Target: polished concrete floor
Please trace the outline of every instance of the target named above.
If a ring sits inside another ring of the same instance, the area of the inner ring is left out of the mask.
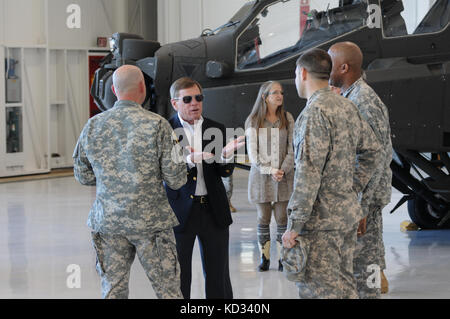
[[[90,240],[90,231],[86,225],[87,214],[95,195],[95,189],[79,185],[72,176],[56,179],[0,184],[0,298],[59,298],[100,298],[100,282],[94,267],[95,257]],[[394,190],[392,203],[384,210],[384,240],[386,249],[387,275],[390,285],[390,292],[382,298],[450,298],[450,231],[418,231],[405,233],[400,231],[400,222],[409,219],[405,204],[392,216],[388,212],[402,196]],[[256,238],[256,212],[247,199],[247,171],[235,170],[233,202],[238,212],[233,214],[234,222],[230,229],[230,272],[235,298],[247,299],[272,298],[297,298],[297,288],[277,271],[275,261],[267,273],[255,272],[259,257]],[[155,294],[137,259],[132,268],[130,287],[130,298],[155,298]],[[197,245],[194,256],[192,298],[204,298],[202,269]],[[272,247],[272,260],[276,260],[276,248]],[[79,287],[74,279],[78,273],[80,278]],[[275,225],[273,220],[271,232],[275,233]]]

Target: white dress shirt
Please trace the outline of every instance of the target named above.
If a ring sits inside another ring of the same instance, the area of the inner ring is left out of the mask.
[[[204,119],[202,117],[192,125],[182,119],[178,112],[178,117],[183,127],[190,146],[197,152],[202,152],[202,126]],[[207,196],[207,191],[203,171],[203,167],[202,163],[192,163],[189,156],[187,162],[190,168],[196,166],[197,170],[197,176],[196,185],[195,196]]]
[[[182,125],[190,146],[197,152],[203,152],[203,146],[202,125],[204,121],[203,117],[200,118],[200,120],[194,122],[194,125],[189,124],[188,122],[184,121],[178,113],[178,117]],[[186,161],[190,168],[197,167],[197,181],[196,185],[195,196],[205,196],[208,194],[204,178],[203,167],[202,163],[195,164],[190,160],[190,156],[188,156]],[[224,158],[222,153],[221,158],[222,164],[228,164],[234,162],[234,155],[228,158]]]

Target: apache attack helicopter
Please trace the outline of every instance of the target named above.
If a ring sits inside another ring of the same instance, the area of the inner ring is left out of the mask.
[[[282,83],[285,91],[285,108],[296,117],[307,102],[298,98],[294,82],[295,61],[305,50],[316,47],[326,50],[335,43],[343,41],[357,42],[364,54],[364,65],[366,80],[377,92],[389,109],[394,151],[392,186],[405,195],[393,210],[407,202],[411,219],[423,229],[450,228],[450,105],[450,0],[437,0],[416,25],[408,25],[404,18],[409,0],[312,0],[310,7],[302,5],[310,2],[303,0],[262,0],[247,2],[226,24],[214,30],[206,30],[197,38],[161,46],[158,42],[147,41],[136,35],[115,33],[112,38],[112,51],[97,71],[91,91],[97,105],[103,111],[113,107],[115,97],[110,90],[113,70],[124,64],[136,64],[144,73],[148,91],[145,107],[168,118],[174,112],[168,100],[170,84],[180,77],[189,76],[200,82],[204,89],[204,115],[222,123],[227,127],[242,127],[253,105],[260,85],[267,80],[276,80]]]

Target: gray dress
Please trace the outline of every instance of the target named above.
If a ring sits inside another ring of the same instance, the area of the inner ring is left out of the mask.
[[[250,127],[246,130],[249,157],[251,164],[248,186],[248,198],[251,203],[260,203],[290,201],[289,200],[293,190],[294,168],[293,131],[295,123],[292,115],[286,111],[286,117],[288,121],[288,128],[278,129],[282,121],[279,120],[274,123],[264,120],[263,127],[258,130],[259,133],[257,137],[256,123],[250,123]],[[270,173],[271,168],[281,169],[286,173],[280,182],[274,182]]]

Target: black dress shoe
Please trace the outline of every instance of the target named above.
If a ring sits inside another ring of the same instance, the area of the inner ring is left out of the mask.
[[[269,269],[270,263],[270,259],[266,259],[264,255],[262,255],[261,259],[261,263],[258,267],[258,271],[261,272],[268,271]]]
[[[281,260],[281,259],[277,262],[279,263],[278,270],[278,271],[283,272],[283,266]]]

